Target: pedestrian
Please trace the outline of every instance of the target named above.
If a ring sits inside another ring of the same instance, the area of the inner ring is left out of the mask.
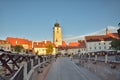
[[[57,53],[55,56],[55,63],[57,59]]]

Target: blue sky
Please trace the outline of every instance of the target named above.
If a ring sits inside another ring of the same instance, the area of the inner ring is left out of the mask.
[[[0,39],[4,39],[8,36],[15,37],[26,38],[30,40],[52,40],[52,31],[54,24],[56,21],[57,20],[59,22],[62,29],[63,37],[64,39],[70,37],[87,34],[90,33],[101,30],[102,29],[108,26],[117,26],[120,21],[120,0],[0,0]]]

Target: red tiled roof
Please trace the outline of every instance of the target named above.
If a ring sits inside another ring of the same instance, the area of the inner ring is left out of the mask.
[[[81,40],[77,42],[70,42],[68,46],[68,48],[86,48],[86,45],[84,40],[81,41]]]
[[[109,33],[106,35],[116,39],[119,39],[119,37],[118,33]]]
[[[11,43],[5,40],[0,40],[0,44],[9,44]]]
[[[81,48],[86,48],[86,44],[84,40],[79,40],[78,42],[80,43],[79,46]]]
[[[74,47],[79,46],[80,43],[78,42],[69,42],[68,46],[70,47]]]
[[[48,44],[52,44],[53,47],[55,47],[55,43],[54,45],[51,41],[44,41],[40,42],[33,42],[33,47],[36,48],[45,48]]]
[[[20,45],[27,44],[29,47],[29,49],[32,49],[32,41],[30,41],[27,39],[19,38],[7,37],[6,40],[7,41],[11,43],[13,45],[11,46]]]
[[[109,41],[114,39],[118,39],[118,34],[116,33],[108,33],[107,35],[103,35],[91,36],[85,36],[86,41],[88,42],[101,41]]]
[[[66,41],[62,41],[62,46],[65,47],[67,46],[65,42]]]

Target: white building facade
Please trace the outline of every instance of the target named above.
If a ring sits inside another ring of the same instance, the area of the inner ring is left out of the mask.
[[[76,47],[70,47],[72,48],[68,48],[67,53],[70,54],[85,54],[86,52],[86,48]]]
[[[86,41],[86,47],[87,45],[86,50],[87,52],[91,52],[102,51],[109,50],[111,47],[111,42],[113,41],[96,41],[92,42]]]
[[[107,50],[111,50],[111,43],[112,41],[115,38],[115,36],[118,36],[117,33],[112,34],[112,37],[111,34],[109,35],[86,36],[85,39],[86,40],[86,48],[87,48],[87,51],[86,51],[88,54],[89,52],[97,52],[97,51],[107,51]],[[114,36],[115,35],[115,36]],[[114,36],[114,37],[113,36]]]

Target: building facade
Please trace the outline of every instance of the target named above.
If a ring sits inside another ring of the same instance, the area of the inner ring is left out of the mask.
[[[113,38],[105,36],[106,35],[101,35],[99,36],[86,36],[85,38],[86,40],[87,52],[92,52],[103,51],[107,50],[111,48],[111,42]]]
[[[84,40],[76,42],[70,42],[68,46],[66,47],[68,48],[67,51],[68,54],[85,54],[86,52],[86,45]]]
[[[0,49],[6,51],[11,51],[11,44],[8,42],[4,40],[0,40]]]
[[[111,43],[113,39],[117,39],[118,37],[117,33],[111,33],[104,35],[90,36],[87,36],[85,37],[87,49],[88,54],[90,52],[104,51],[110,50],[111,48]]]
[[[32,52],[32,41],[28,40],[29,39],[19,38],[7,37],[6,40],[7,42],[11,43],[12,48],[13,46],[12,51],[15,52],[14,47],[14,46],[19,45],[23,47],[24,48],[20,51],[23,52],[27,53],[25,52],[30,53]]]
[[[43,41],[40,42],[40,41],[33,42],[34,52],[38,55],[46,55],[47,54],[46,50],[47,48],[45,47],[49,44],[51,44],[53,47],[53,53],[50,54],[55,55],[56,54],[56,50],[55,45],[50,41],[45,41],[47,40]]]
[[[58,22],[57,21],[54,25],[53,30],[53,42],[56,46],[57,47],[61,45],[62,45],[62,31],[60,26]]]

